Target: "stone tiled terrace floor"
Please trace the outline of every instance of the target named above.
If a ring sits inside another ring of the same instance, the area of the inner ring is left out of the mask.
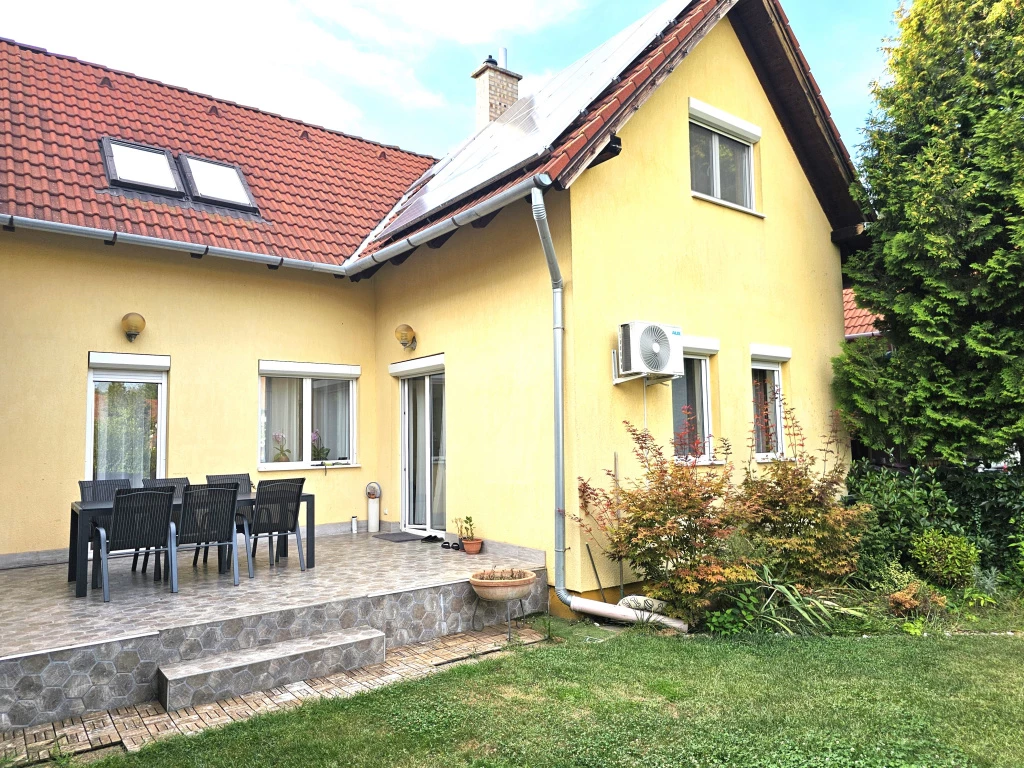
[[[396,682],[423,677],[455,664],[471,661],[477,656],[500,651],[506,644],[505,627],[497,626],[480,631],[451,635],[421,644],[389,649],[385,662],[356,670],[287,685],[276,689],[241,696],[207,705],[167,712],[156,702],[71,718],[63,721],[0,733],[0,765],[6,760],[17,766],[48,760],[59,746],[61,753],[84,753],[100,749],[121,748],[134,751],[155,740],[176,735],[188,735],[260,714],[294,707],[309,699],[346,697]],[[539,643],[544,637],[534,629],[524,628],[517,633],[518,641],[524,644]]]
[[[292,538],[290,556],[271,569],[265,541],[261,545],[255,560],[255,579],[248,580],[243,555],[240,565],[241,586],[234,588],[230,575],[217,573],[215,552],[210,552],[210,564],[193,569],[191,551],[179,555],[179,594],[171,594],[167,582],[153,583],[152,566],[147,574],[130,571],[131,557],[112,560],[110,579],[111,602],[104,604],[100,590],[91,590],[87,598],[74,598],[74,584],[66,581],[67,565],[44,566],[0,571],[3,619],[0,623],[0,658],[30,653],[122,639],[171,627],[250,616],[269,610],[282,610],[349,598],[422,588],[467,579],[470,573],[483,568],[544,566],[485,553],[473,556],[416,541],[397,543],[377,539],[367,533],[317,537],[317,568],[300,572]]]

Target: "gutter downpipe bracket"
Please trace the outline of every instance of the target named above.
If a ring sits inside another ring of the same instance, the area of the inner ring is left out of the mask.
[[[565,333],[563,295],[564,285],[548,221],[543,189],[535,186],[531,193],[532,210],[538,233],[548,266],[552,289],[553,315],[554,427],[554,451],[555,593],[559,600],[575,612],[585,613],[627,623],[658,623],[684,633],[688,632],[688,625],[680,620],[646,611],[582,598],[569,593],[565,585],[565,476],[564,453],[564,337]]]

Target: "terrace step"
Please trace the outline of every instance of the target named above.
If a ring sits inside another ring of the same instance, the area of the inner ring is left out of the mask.
[[[244,694],[383,662],[385,654],[385,635],[380,631],[367,626],[348,629],[203,657],[198,659],[159,666],[157,673],[158,697],[166,711],[210,703]]]

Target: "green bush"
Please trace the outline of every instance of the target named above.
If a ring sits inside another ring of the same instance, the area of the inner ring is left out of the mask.
[[[974,570],[978,565],[980,557],[979,550],[966,537],[949,533],[936,529],[929,529],[914,537],[912,541],[910,553],[918,564],[923,574],[934,582],[942,586],[959,587],[966,586],[972,582]]]

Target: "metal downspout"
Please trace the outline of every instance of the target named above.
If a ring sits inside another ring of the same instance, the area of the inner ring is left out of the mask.
[[[689,630],[687,624],[679,619],[621,605],[612,605],[572,595],[566,590],[565,543],[564,391],[564,333],[563,282],[548,222],[543,190],[535,187],[531,193],[533,214],[549,270],[552,288],[553,314],[554,430],[555,514],[555,595],[573,611],[594,615],[621,622],[657,623],[685,633]]]
[[[572,599],[565,586],[565,531],[564,440],[564,331],[563,282],[548,222],[543,190],[535,188],[531,192],[533,214],[548,266],[552,287],[553,317],[554,423],[555,522],[555,594],[565,604],[570,606]]]

